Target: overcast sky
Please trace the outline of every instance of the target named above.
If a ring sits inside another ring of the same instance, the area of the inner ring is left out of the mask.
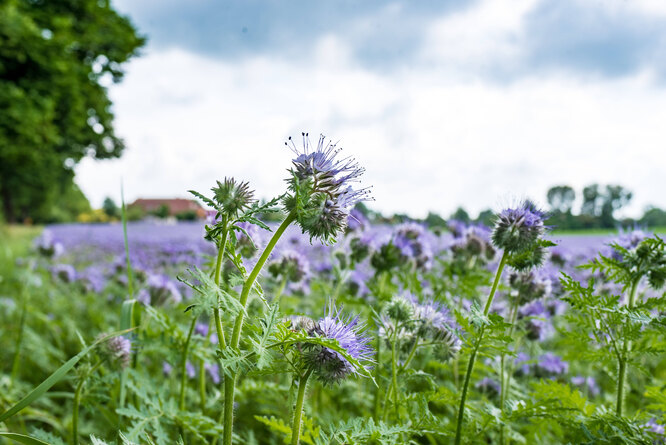
[[[419,218],[432,210],[447,216],[460,205],[474,213],[530,196],[545,205],[545,194],[550,185],[569,184],[578,190],[592,182],[622,184],[634,192],[634,202],[625,214],[640,215],[649,203],[666,209],[666,0],[500,0],[401,1],[116,0],[112,3],[150,39],[141,56],[129,62],[123,83],[109,87],[116,115],[116,131],[128,144],[123,158],[111,161],[84,160],[77,168],[77,181],[96,207],[108,195],[117,200],[122,177],[126,198],[187,196],[186,189],[208,191],[216,179],[230,176],[249,181],[261,197],[281,194],[292,153],[283,146],[286,138],[307,130],[315,141],[321,132],[338,142],[367,169],[363,183],[373,186],[374,208],[386,212],[405,212]]]

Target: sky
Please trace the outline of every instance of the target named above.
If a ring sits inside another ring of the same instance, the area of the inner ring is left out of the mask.
[[[121,180],[127,202],[139,197],[186,197],[189,188],[207,193],[217,180],[229,176],[248,181],[261,198],[282,194],[292,154],[283,141],[307,131],[313,143],[323,133],[367,169],[361,185],[372,186],[373,210],[423,217],[430,211],[447,216],[461,205],[473,215],[487,207],[495,210],[529,196],[546,207],[546,191],[553,185],[568,184],[579,193],[588,183],[620,184],[634,192],[633,202],[621,215],[640,216],[648,204],[666,209],[666,0],[458,0],[432,1],[180,0],[113,0],[114,7],[129,18],[148,40],[140,56],[127,63],[123,82],[108,86],[114,106],[116,132],[128,145],[121,159],[106,161],[83,160],[76,168],[78,183],[96,207],[109,195],[119,202]]]

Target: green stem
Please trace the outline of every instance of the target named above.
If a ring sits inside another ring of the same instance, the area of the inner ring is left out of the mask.
[[[380,388],[378,385],[375,387],[374,398],[374,407],[373,418],[377,421],[379,417],[380,399]],[[381,349],[382,339],[377,334],[376,341],[377,339],[376,356],[376,363],[380,364],[380,353]],[[378,364],[374,369],[374,377],[375,381],[379,381],[380,371],[380,367]]]
[[[18,335],[16,342],[16,347],[14,355],[13,360],[11,371],[11,382],[14,382],[18,375],[20,360],[20,353],[22,345],[27,314],[28,294],[24,289],[22,289],[23,299],[22,297],[23,302],[21,312],[20,322],[19,326]]]
[[[222,267],[228,238],[228,230],[226,217],[223,217],[223,222],[225,229],[224,229],[218,250],[214,278],[215,283],[219,288]],[[226,348],[226,341],[223,328],[222,326],[221,317],[219,306],[219,300],[218,302],[218,306],[213,309],[215,323],[219,344],[222,349]]]
[[[130,299],[133,298],[133,279],[132,270],[129,252],[129,247],[127,231],[127,223],[126,208],[124,198],[124,191],[123,186],[121,181],[121,212],[123,228],[124,246],[126,257],[126,266],[128,282],[128,292]]]
[[[199,372],[198,377],[199,387],[200,405],[201,413],[205,415],[206,397],[206,392],[205,369],[205,364],[203,358],[199,360]]]
[[[287,228],[295,219],[295,214],[289,214],[278,228],[269,242],[247,279],[243,287],[239,301],[243,309],[246,307],[249,294],[259,274],[275,246],[282,235]],[[233,410],[236,375],[232,374],[233,375],[225,377],[224,426],[223,445],[232,445]],[[237,349],[239,345],[244,319],[244,310],[239,312],[235,321],[230,347]]]
[[[78,437],[78,428],[79,410],[82,391],[84,385],[87,378],[91,375],[101,366],[102,362],[100,361],[93,366],[90,370],[85,372],[81,377],[79,381],[75,390],[73,405],[72,420],[72,441],[74,445],[78,445],[79,442]]]
[[[287,276],[284,276],[278,288],[273,301],[278,302],[278,304],[279,304],[281,297],[286,287],[287,283]]]
[[[460,445],[462,437],[462,428],[464,417],[464,412],[468,389],[475,362],[476,357],[482,341],[485,330],[485,324],[480,331],[469,359],[468,365],[464,381],[457,418],[455,445]],[[500,278],[508,258],[508,254],[505,249],[501,258],[484,310],[484,316],[488,315],[494,297],[499,284]]]
[[[500,408],[503,416],[504,414],[507,394],[510,388],[512,370],[512,366],[508,366],[509,369],[506,369],[506,354],[502,353],[501,358],[500,383]],[[512,338],[515,326],[518,310],[518,304],[520,297],[520,293],[515,299],[514,303],[511,308],[510,315],[510,325],[508,337]],[[500,441],[501,445],[505,445],[505,428],[503,424],[500,429]],[[518,349],[516,346],[516,352]]]
[[[396,323],[396,328],[394,333],[392,345],[392,376],[393,398],[396,418],[399,422],[400,413],[399,408],[399,389],[397,379],[397,359],[396,346],[397,340],[398,326]]]
[[[630,340],[625,340],[623,346],[621,355],[619,359],[618,384],[617,393],[616,412],[619,417],[623,416],[623,412],[625,395],[625,386],[628,356],[631,351],[632,344]],[[628,308],[634,308],[639,280],[635,280],[632,284],[630,291],[628,302]]]
[[[294,415],[292,427],[292,434],[291,445],[297,445],[300,443],[301,427],[301,423],[304,400],[305,393],[308,380],[312,371],[310,368],[300,379],[297,400]]]
[[[187,374],[186,371],[187,358],[191,341],[191,339],[196,323],[198,317],[194,316],[191,323],[185,343],[182,357],[181,370],[180,394],[179,399],[179,409],[184,411],[185,407],[185,390]]]

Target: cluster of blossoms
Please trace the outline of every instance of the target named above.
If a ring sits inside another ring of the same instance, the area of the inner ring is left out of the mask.
[[[350,356],[362,364],[366,371],[370,370],[374,352],[370,344],[371,339],[363,334],[364,325],[359,322],[359,317],[342,316],[342,308],[337,309],[333,302],[329,302],[325,317],[316,321],[304,316],[291,317],[290,321],[292,329],[306,332],[308,336],[336,340],[339,346]],[[327,384],[339,383],[347,377],[359,374],[359,369],[352,364],[338,351],[316,343],[309,343],[305,342],[302,346],[302,356],[305,367],[310,370],[317,379]]]
[[[443,359],[454,357],[460,351],[462,343],[458,335],[454,321],[444,306],[433,300],[419,301],[417,297],[410,293],[403,293],[392,298],[380,316],[380,322],[379,335],[388,342],[397,341],[402,351],[410,349],[415,344],[429,344],[434,343],[438,346],[436,350]]]
[[[547,252],[545,248],[553,244],[544,242],[543,237],[546,231],[546,227],[544,223],[545,213],[541,211],[531,202],[526,201],[515,208],[508,208],[499,213],[491,237],[493,244],[498,248],[504,250],[505,254],[509,254],[509,263],[515,270],[527,270],[541,265],[545,259]]]
[[[40,236],[35,239],[34,243],[34,247],[38,253],[48,258],[54,258],[59,256],[63,254],[65,249],[62,243],[54,239],[53,233],[49,230],[44,230]]]
[[[139,291],[136,296],[137,301],[138,301],[145,305],[159,306],[166,304],[179,304],[182,300],[182,295],[175,283],[165,275],[157,274],[152,274],[147,277],[144,288]]]
[[[306,257],[296,250],[286,250],[281,252],[280,256],[276,259],[271,261],[268,266],[268,270],[273,277],[283,279],[291,283],[297,283],[306,278],[309,273],[309,263]]]
[[[336,159],[340,151],[335,143],[328,142],[322,134],[316,147],[312,147],[307,133],[302,133],[303,145],[302,150],[297,149],[292,139],[285,143],[297,156],[292,162],[291,176],[288,180],[289,191],[284,200],[285,209],[294,217],[304,233],[308,233],[311,238],[318,238],[328,243],[347,227],[347,220],[351,210],[358,202],[368,199],[369,190],[365,189],[356,190],[350,184],[357,181],[364,171],[352,158]]]
[[[496,253],[495,249],[490,241],[491,232],[486,226],[480,225],[467,225],[459,221],[454,220],[448,223],[449,228],[454,237],[453,244],[451,247],[454,257],[467,261],[473,258],[477,259],[483,262],[488,262],[493,260]]]
[[[123,336],[117,336],[110,339],[104,343],[104,347],[102,350],[103,355],[112,363],[121,367],[121,368],[125,368],[129,366],[131,355],[131,341],[127,338]]]

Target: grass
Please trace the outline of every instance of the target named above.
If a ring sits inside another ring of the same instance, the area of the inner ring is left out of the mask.
[[[554,229],[551,234],[558,235],[570,235],[593,236],[612,236],[618,234],[618,229],[586,229],[568,230],[569,229],[562,230]],[[649,233],[654,233],[658,235],[666,234],[666,226],[650,228],[645,231]]]
[[[31,249],[33,239],[41,233],[44,227],[38,226],[10,225],[0,225],[0,281],[2,281],[2,277],[11,277],[15,266],[15,259],[27,255]]]

